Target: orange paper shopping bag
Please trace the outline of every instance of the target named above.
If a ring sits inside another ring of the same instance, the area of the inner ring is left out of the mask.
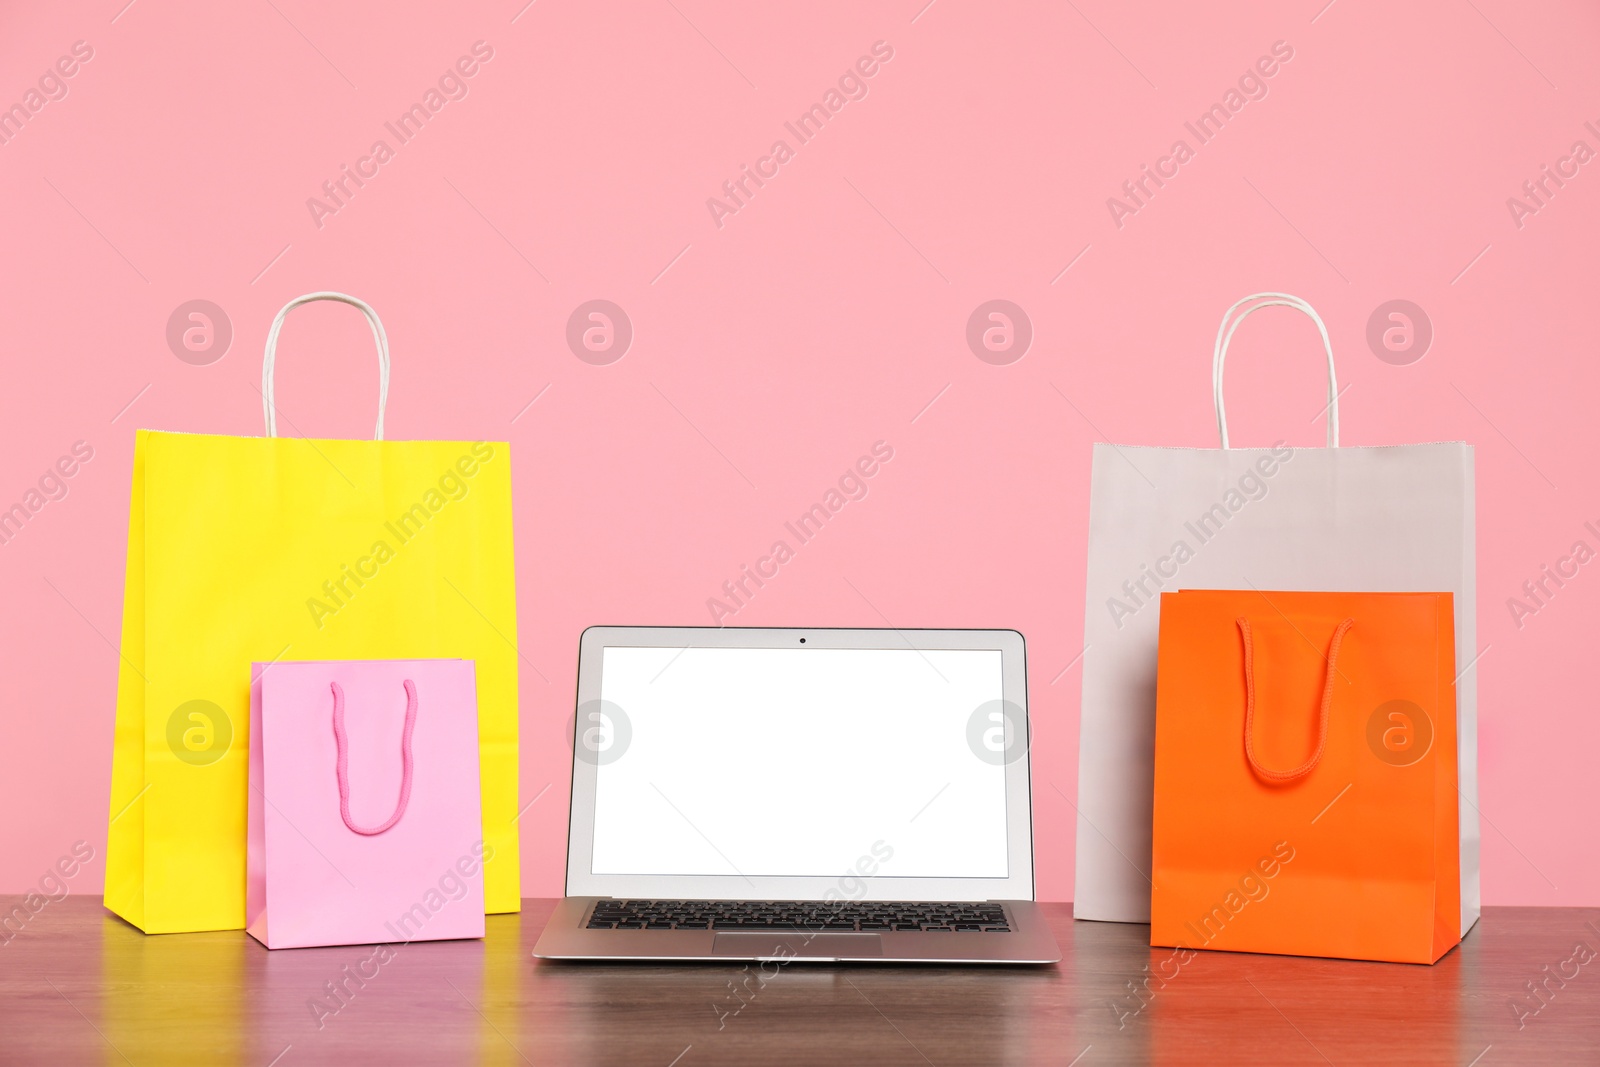
[[[1151,945],[1421,963],[1433,963],[1460,940],[1460,909],[1453,606],[1450,593],[1353,593],[1187,590],[1163,595],[1160,604],[1153,838]]]

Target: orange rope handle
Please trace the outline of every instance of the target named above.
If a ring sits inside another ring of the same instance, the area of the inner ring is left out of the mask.
[[[1246,700],[1244,743],[1247,760],[1257,775],[1270,782],[1277,783],[1293,782],[1309,774],[1321,759],[1325,746],[1332,699],[1337,657],[1344,637],[1354,623],[1353,617],[1344,619],[1334,631],[1327,657],[1327,669],[1321,704],[1316,748],[1310,757],[1300,766],[1288,771],[1273,770],[1262,765],[1256,756],[1253,740],[1253,725],[1255,710],[1255,693],[1253,663],[1253,645],[1251,628],[1247,618],[1239,617],[1236,621],[1243,641]]]

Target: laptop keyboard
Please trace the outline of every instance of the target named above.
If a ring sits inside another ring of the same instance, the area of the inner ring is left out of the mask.
[[[598,901],[587,923],[587,929],[653,929],[742,930],[793,929],[882,932],[911,931],[1011,932],[1003,907],[992,903],[948,903],[852,902],[839,906],[828,902],[607,900]]]

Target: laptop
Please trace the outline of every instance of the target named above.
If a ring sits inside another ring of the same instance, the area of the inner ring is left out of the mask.
[[[1016,631],[592,627],[580,639],[566,889],[533,954],[544,959],[629,960],[695,959],[1051,964],[1062,957],[1034,896],[1024,640]]]

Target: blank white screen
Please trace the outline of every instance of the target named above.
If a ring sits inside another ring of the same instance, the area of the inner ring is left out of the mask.
[[[835,876],[854,868],[861,856],[877,854],[880,877],[1007,877],[1004,767],[980,759],[968,744],[968,723],[979,706],[1002,697],[1002,654],[996,650],[677,648],[607,647],[602,652],[601,699],[623,709],[632,732],[627,747],[597,769],[592,871],[602,874],[745,876]]]

